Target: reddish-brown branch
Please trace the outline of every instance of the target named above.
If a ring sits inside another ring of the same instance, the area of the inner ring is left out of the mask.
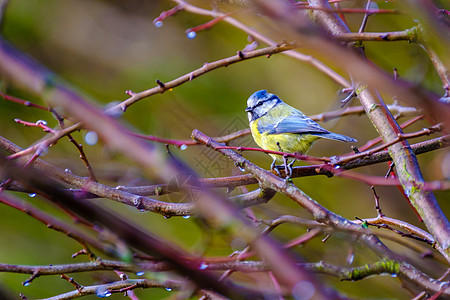
[[[404,237],[408,237],[414,239],[424,242],[430,245],[434,245],[435,243],[434,238],[427,232],[417,227],[403,221],[387,217],[383,215],[379,215],[379,216],[375,218],[365,219],[362,220],[363,223],[381,228],[385,228],[394,232]],[[396,229],[390,226],[394,226],[402,228],[404,230],[408,231],[408,233],[403,232]]]
[[[310,5],[309,6],[307,2],[298,2],[294,5],[300,9],[317,10],[329,12],[342,13],[348,13],[369,14],[398,14],[402,13],[398,10],[394,9],[382,9],[348,8],[333,8],[321,7]]]
[[[273,220],[260,220],[261,223],[269,225],[262,231],[266,234],[270,232],[278,226],[285,223],[289,223],[294,224],[308,228],[312,229],[317,227],[321,228],[321,231],[325,233],[332,234],[335,232],[335,228],[330,227],[316,221],[301,218],[289,215],[285,215]],[[404,246],[421,254],[429,251],[429,249],[419,244],[410,241],[398,235],[389,232],[383,231],[382,232],[378,231],[376,233],[369,229],[361,227],[356,231],[350,230],[348,231],[353,232],[359,234],[376,234],[379,238],[388,239]],[[447,262],[440,256],[435,257],[443,263]],[[414,227],[413,225],[410,226]]]
[[[269,154],[274,154],[282,156],[288,158],[292,158],[304,161],[323,162],[330,162],[330,158],[325,157],[321,157],[323,158],[309,156],[296,153],[290,153],[279,151],[265,150],[260,148],[244,147],[222,146],[220,146],[214,149],[215,150],[224,149],[228,149],[240,151],[252,151],[261,152]]]
[[[285,246],[287,248],[295,247],[295,246],[304,244],[312,239],[316,237],[321,233],[322,233],[322,229],[317,227],[310,230],[298,237],[286,243]]]
[[[163,287],[173,289],[179,289],[187,284],[183,282],[170,280],[162,281],[146,279],[129,279],[127,280],[118,281],[100,285],[87,286],[83,286],[82,289],[77,290],[70,292],[65,293],[52,297],[46,298],[47,300],[51,300],[72,299],[77,298],[88,295],[96,295],[99,297],[107,297],[114,293],[121,293],[122,289],[132,287],[133,289],[138,288],[153,288],[157,287],[159,288]]]
[[[84,288],[79,284],[72,278],[67,276],[68,275],[62,274],[61,274],[60,278],[65,280],[69,282],[71,284],[79,291],[80,291]]]
[[[355,58],[353,63],[347,64],[347,69],[352,76],[358,76],[357,89],[362,90],[358,94],[361,103],[364,107],[369,118],[386,143],[390,143],[397,139],[402,132],[399,126],[374,88],[381,87],[386,91],[386,87],[390,86],[391,94],[404,101],[410,101],[415,97],[418,105],[420,105],[439,120],[447,120],[450,113],[450,108],[436,101],[431,101],[429,96],[416,97],[420,94],[409,93],[398,94],[403,90],[402,85],[409,84],[398,80],[383,80],[383,76],[364,61]],[[433,235],[440,246],[443,254],[450,262],[450,223],[439,206],[434,195],[429,192],[415,188],[424,182],[417,160],[409,145],[405,140],[390,146],[389,150],[395,164],[396,173],[408,198],[419,213],[427,227]],[[352,52],[341,48],[321,37],[314,39],[301,33],[302,24],[295,21],[293,13],[287,12],[290,17],[283,15],[284,19],[292,22],[289,26],[296,31],[303,42],[307,43],[312,47],[324,49],[331,51],[338,56],[363,54],[359,51]],[[349,29],[336,14],[322,11],[313,11],[314,16],[327,32],[334,35],[349,33]],[[330,8],[328,2],[324,0],[310,0],[309,3],[316,6]],[[359,64],[361,68],[360,73],[353,67]],[[378,80],[377,84],[373,81],[375,73]],[[385,84],[384,86],[379,85],[382,80]],[[278,20],[282,15],[277,15]],[[371,76],[363,76],[369,74]]]
[[[340,228],[354,228],[356,231],[359,226],[341,217],[326,209],[301,191],[298,188],[282,179],[260,168],[229,149],[218,149],[217,151],[233,160],[234,163],[244,168],[255,176],[262,186],[273,189],[284,194],[309,211],[318,222],[323,223]],[[367,236],[362,240],[376,252],[381,255],[389,257],[396,257],[396,255],[392,252],[374,236]],[[203,143],[207,146],[213,148],[220,146],[217,142],[195,129],[192,134],[193,139]]]
[[[64,123],[64,118],[57,113],[54,109],[35,104],[29,101],[18,98],[1,93],[0,94],[5,100],[14,102],[25,106],[39,108],[39,109],[46,110],[54,114],[60,124],[61,128],[65,128]],[[96,181],[96,178],[92,168],[85,154],[81,144],[78,144],[71,134],[67,134],[70,142],[73,143],[80,153],[80,157],[86,166],[92,180]],[[38,127],[44,129],[44,131],[54,134],[57,131],[47,126],[45,121],[40,120],[34,123],[23,121],[19,119],[15,119],[15,122],[22,124],[26,126],[34,127]]]
[[[209,29],[216,24],[221,21],[225,18],[233,14],[232,12],[217,17],[210,21],[206,23],[199,25],[195,27],[190,28],[185,31],[188,36],[189,36],[189,33],[194,32],[196,33],[197,32],[204,30]],[[243,58],[242,56],[241,58]]]
[[[407,139],[412,138],[418,137],[431,134],[442,130],[441,124],[437,124],[429,128],[425,128],[419,131],[407,134],[403,133],[398,133],[396,139],[394,139],[388,143],[386,143],[366,151],[362,152],[352,155],[343,157],[339,157],[336,161],[333,161],[332,165],[338,165],[344,162],[350,161],[354,159],[372,155],[373,154],[388,148],[388,147]]]
[[[10,186],[14,181],[12,178],[8,178],[8,179],[0,184],[0,193],[9,188]],[[34,153],[28,160],[23,167],[24,169],[28,167],[33,164],[35,160],[39,157],[39,155],[38,153]]]
[[[70,133],[66,136],[68,137],[70,142],[76,147],[80,154],[80,159],[82,160],[86,167],[88,171],[90,179],[93,181],[97,181],[97,179],[94,172],[92,167],[84,151],[83,146],[83,145],[78,143],[73,137]]]
[[[96,181],[97,181],[95,174],[91,165],[83,149],[83,148],[82,144],[80,144],[73,138],[72,134],[67,134],[67,136],[70,142],[76,147],[80,154],[80,159],[82,160],[86,167],[89,173],[91,180]],[[53,109],[51,111],[55,116],[62,130],[66,127],[64,121],[64,117],[63,117],[57,112]]]
[[[7,175],[20,180],[24,185],[28,186],[44,197],[56,204],[63,206],[80,216],[94,222],[115,235],[129,247],[148,254],[154,254],[169,262],[179,272],[202,287],[214,289],[226,296],[233,298],[239,295],[252,298],[255,297],[260,297],[260,292],[235,285],[229,282],[218,282],[216,276],[212,273],[198,269],[200,262],[194,258],[187,261],[185,257],[192,257],[188,253],[174,246],[165,240],[156,237],[151,233],[131,221],[124,218],[114,213],[109,210],[105,210],[102,206],[86,201],[80,201],[71,197],[58,187],[57,183],[43,173],[32,170],[26,173],[14,164],[15,163],[0,156],[0,163],[5,167]],[[250,227],[247,227],[248,231],[243,232],[245,234],[253,234],[249,232],[252,229],[254,237],[256,243],[261,243],[260,247],[273,250],[274,245],[269,245],[266,239],[257,238],[259,234]],[[227,209],[222,207],[221,214]],[[241,223],[240,230],[244,228]],[[288,264],[293,268],[293,264]]]
[[[133,132],[129,132],[129,134],[140,138],[156,142],[175,146],[179,148],[184,148],[184,146],[200,145],[199,143],[191,139],[187,140],[178,140],[156,137],[154,136],[141,134]],[[230,141],[249,134],[251,130],[247,129],[243,129],[220,137],[216,137],[216,140],[223,143],[226,143]]]
[[[87,158],[82,145],[77,143],[70,133],[66,133],[67,137],[68,137],[70,142],[75,145],[80,154],[80,157],[83,162],[87,168],[90,175],[90,178],[94,181],[96,181],[96,178],[92,168]],[[15,119],[15,122],[29,127],[36,127],[41,128],[46,132],[54,134],[52,135],[57,135],[58,131],[51,128],[47,126],[45,121],[40,120],[35,123],[23,121],[19,119]],[[62,119],[58,118],[58,122],[59,121],[62,128],[64,128],[63,124]],[[39,148],[38,147],[36,152],[38,156],[40,155],[39,150],[43,148]],[[13,158],[15,157],[11,157],[9,158]],[[59,117],[59,115],[56,116]],[[40,142],[43,143],[45,142]]]
[[[135,207],[140,210],[153,211],[167,216],[182,215],[190,215],[195,212],[193,203],[169,203],[155,200],[141,195],[161,195],[168,194],[167,185],[157,185],[150,187],[131,187],[129,188],[121,186],[115,187],[109,187],[100,183],[94,182],[88,178],[77,176],[71,172],[67,172],[41,160],[37,159],[33,165],[34,168],[60,181],[82,189],[79,193],[84,194],[80,199],[95,195],[123,203]],[[254,183],[254,179],[248,176],[238,177],[212,178],[206,178],[199,181],[203,188],[224,187],[232,189],[237,186]],[[241,207],[245,207],[262,203],[269,201],[274,195],[271,191],[265,190],[256,190],[245,194],[233,197],[230,200]],[[0,138],[0,148],[8,152],[12,153],[20,151],[19,147],[1,137]],[[89,192],[94,194],[90,196],[85,194]]]
[[[16,159],[33,153],[37,151],[39,152],[43,152],[47,150],[49,146],[50,146],[54,144],[60,139],[69,134],[79,129],[80,128],[80,124],[75,124],[65,129],[55,132],[55,134],[49,138],[19,152],[17,152],[7,158],[12,159]]]
[[[296,51],[291,50],[283,52],[284,56],[285,55],[296,59],[311,65],[331,78],[338,84],[344,87],[351,88],[351,84],[343,77],[325,64],[310,55],[306,55]],[[272,40],[254,29],[231,17],[225,17],[224,21],[241,30],[246,33],[250,36],[255,40],[271,46],[276,46],[278,43]],[[183,5],[183,9],[192,13],[200,15],[204,15],[209,16],[214,18],[219,17],[225,14],[218,12],[214,10],[209,10],[198,7],[193,5],[189,3],[184,0],[172,0],[180,5]]]
[[[2,93],[0,93],[0,95],[4,100],[14,102],[28,107],[32,107],[48,111],[52,111],[51,110],[50,108],[39,105],[26,100],[25,100],[15,97]]]
[[[53,129],[47,126],[45,121],[40,120],[35,123],[31,122],[24,121],[19,119],[15,119],[14,121],[19,124],[21,124],[28,127],[36,127],[41,128],[46,132],[54,134],[56,134],[56,131]]]
[[[363,106],[352,106],[347,108],[309,116],[312,120],[325,122],[337,118],[350,115],[359,115],[365,113]],[[134,136],[144,139],[156,142],[175,146],[179,148],[186,146],[199,145],[199,143],[191,139],[179,140],[163,138],[150,135],[146,135],[129,131],[129,133]],[[398,105],[387,105],[391,112],[399,116],[416,116],[419,112],[415,107],[406,107]],[[250,129],[246,128],[229,134],[224,136],[214,137],[215,140],[222,143],[226,143],[230,141],[250,134]],[[423,118],[423,116],[419,116],[408,122],[401,125],[404,128]],[[382,139],[378,138],[375,143],[379,143]]]
[[[190,81],[197,77],[216,69],[219,68],[228,66],[244,60],[250,59],[282,52],[295,48],[295,45],[289,45],[283,44],[281,45],[276,45],[265,48],[247,52],[243,55],[236,54],[236,55],[210,63],[205,63],[202,67],[187,74],[170,81],[164,83],[164,88],[160,85],[155,87],[138,93],[134,93],[130,98],[122,102],[116,107],[111,108],[111,110],[116,110],[119,106],[122,110],[126,110],[129,106],[142,99],[152,95],[162,93],[173,88]]]
[[[423,45],[431,61],[443,84],[443,87],[445,91],[444,97],[450,97],[450,73],[448,67],[448,65],[446,66],[433,49],[427,45]]]
[[[382,138],[381,137],[377,137],[373,139],[372,139],[362,146],[358,148],[361,151],[365,151],[365,150],[370,148],[379,143],[382,142]],[[409,126],[420,120],[424,118],[424,116],[423,115],[419,115],[405,122],[400,125],[401,128],[404,129]]]
[[[119,186],[115,188],[106,186],[75,175],[71,172],[67,172],[38,159],[33,166],[51,176],[66,183],[84,189],[78,191],[74,190],[75,196],[80,198],[91,197],[85,192],[89,192],[101,197],[117,201],[146,210],[157,212],[167,216],[180,215],[191,215],[193,212],[193,206],[189,203],[167,203],[140,196],[162,195],[168,193],[167,184],[162,184],[150,186],[134,187],[127,187]],[[250,174],[236,176],[213,178],[206,178],[200,179],[201,185],[205,188],[216,188],[225,187],[231,189],[239,186],[257,183],[257,180]],[[373,155],[348,162],[341,165],[341,170],[350,169],[377,163],[389,161],[390,157],[387,151],[383,151]],[[231,200],[242,207],[267,202],[273,195],[260,191],[253,191],[253,192],[232,198]],[[450,135],[445,137],[423,142],[412,146],[414,153],[419,154],[449,146],[450,140]],[[294,167],[292,177],[312,176],[317,175],[328,175],[332,173],[319,165]],[[0,137],[0,148],[11,153],[19,151],[21,149],[5,139]],[[82,197],[76,195],[82,193]],[[438,184],[433,182],[429,184]]]
[[[167,18],[174,15],[181,10],[183,10],[183,6],[182,5],[178,5],[171,9],[170,10],[161,12],[161,13],[158,17],[154,19],[153,23],[156,24],[157,22],[161,22],[165,20]]]
[[[370,265],[348,268],[333,265],[323,262],[317,263],[304,263],[298,265],[312,272],[316,272],[326,274],[340,278],[343,280],[359,280],[363,279],[367,276],[380,274],[391,273],[416,284],[420,287],[430,292],[435,293],[441,290],[441,286],[445,284],[445,276],[435,280],[404,262],[392,262],[399,264],[398,273],[394,273],[387,268],[381,268]],[[172,270],[171,266],[166,263],[143,263],[136,265],[128,264],[116,261],[103,260],[90,263],[66,264],[68,265],[36,266],[12,265],[0,264],[0,271],[27,274],[32,274],[38,271],[42,275],[54,275],[62,273],[85,272],[108,270],[119,270],[127,272],[135,272],[138,270],[161,271]],[[94,294],[99,290],[109,290],[113,291],[132,286],[144,288],[156,287],[179,288],[186,284],[185,282],[166,280],[161,282],[142,279],[134,280],[127,279],[100,286],[84,286],[82,291],[75,291],[60,295],[57,297],[78,297],[83,295]],[[230,270],[247,273],[258,272],[266,272],[271,270],[267,264],[261,261],[230,261],[228,262],[205,262],[204,267],[208,270],[213,270],[217,271]],[[366,275],[356,279],[352,274],[360,274],[363,267],[369,271]],[[446,295],[450,295],[450,289],[448,287],[442,291]]]

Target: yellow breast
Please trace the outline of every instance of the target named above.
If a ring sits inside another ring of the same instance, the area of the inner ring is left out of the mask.
[[[309,134],[297,134],[289,133],[275,134],[261,133],[258,131],[257,124],[259,119],[251,122],[250,125],[252,135],[256,143],[264,150],[279,151],[291,153],[296,153],[305,154],[311,147],[314,141],[320,138]],[[279,164],[283,164],[283,160],[282,156],[272,154],[268,154]]]

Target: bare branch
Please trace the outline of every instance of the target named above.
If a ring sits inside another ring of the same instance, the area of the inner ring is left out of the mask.
[[[359,226],[326,209],[308,196],[291,183],[287,182],[271,173],[268,172],[253,164],[231,150],[225,149],[218,149],[217,151],[233,160],[238,165],[244,168],[257,178],[261,186],[273,189],[287,196],[306,209],[317,221],[337,228],[348,229],[353,229],[357,230]],[[361,236],[364,243],[379,255],[393,258],[397,256],[390,250],[375,236]],[[192,137],[196,140],[205,144],[205,145],[214,149],[220,145],[215,141],[197,130],[193,130]]]
[[[400,277],[405,280],[416,284],[429,292],[434,293],[441,291],[441,287],[445,284],[444,278],[437,280],[431,278],[426,275],[405,262],[387,261],[383,261],[375,263],[353,268],[332,265],[324,262],[312,263],[302,263],[298,265],[312,272],[321,273],[337,277],[343,280],[350,280],[354,281],[363,279],[375,275],[389,274]],[[170,266],[160,262],[161,267],[156,267],[149,263],[143,263],[136,266],[120,262],[107,260],[87,263],[47,266],[36,266],[12,265],[0,264],[0,272],[11,272],[18,273],[33,274],[37,272],[41,275],[56,275],[62,273],[68,273],[87,272],[97,270],[119,270],[129,272],[135,272],[136,270],[165,271],[170,270]],[[235,261],[223,262],[205,261],[203,265],[205,269],[218,271],[223,270],[232,270],[236,272],[265,272],[271,270],[266,263],[259,261]],[[145,288],[154,287],[166,287],[178,289],[186,283],[175,281],[165,281],[163,282],[155,282],[137,287]],[[115,290],[123,287],[119,287],[119,281],[110,285],[102,285],[102,287],[108,287],[104,290]],[[121,281],[125,287],[132,286],[128,283],[144,282],[146,280],[140,279],[134,279],[127,281]],[[88,290],[94,293],[99,290],[99,286],[91,287],[84,286],[80,290],[84,292]],[[446,287],[443,291],[443,295],[450,295],[450,287]],[[70,295],[77,295],[74,290]]]
[[[131,105],[144,98],[167,91],[184,83],[189,82],[198,77],[218,68],[224,67],[246,60],[257,57],[280,53],[294,48],[296,46],[283,44],[281,45],[274,45],[269,47],[248,52],[239,54],[210,63],[205,63],[202,67],[182,76],[158,86],[138,93],[134,93],[130,98],[122,102],[118,105],[124,111]],[[110,108],[110,110],[115,110],[118,106]]]

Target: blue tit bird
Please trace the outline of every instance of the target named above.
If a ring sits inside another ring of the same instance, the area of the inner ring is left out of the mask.
[[[283,102],[279,97],[264,90],[260,90],[252,94],[247,101],[247,107],[245,110],[248,114],[251,132],[254,140],[263,150],[279,151],[293,153],[305,154],[316,140],[322,138],[347,142],[356,142],[356,139],[346,136],[330,132],[323,128],[317,123],[298,110]],[[268,154],[274,159],[270,168],[278,171],[275,164],[281,165],[284,161],[282,156],[273,154]],[[294,160],[287,166],[289,172],[292,173],[291,165],[296,161]]]

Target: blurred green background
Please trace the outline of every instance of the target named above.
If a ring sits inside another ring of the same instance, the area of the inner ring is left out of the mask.
[[[108,1],[10,0],[2,26],[2,33],[13,44],[52,70],[89,97],[95,105],[104,106],[127,99],[126,90],[137,92],[154,87],[157,79],[166,82],[190,72],[206,63],[234,55],[248,43],[246,34],[223,22],[206,31],[199,32],[195,39],[188,39],[183,31],[206,22],[211,18],[181,12],[165,20],[162,28],[157,28],[151,23],[161,12],[175,6],[172,1],[146,1],[136,0]],[[339,105],[339,87],[323,74],[306,64],[280,54],[254,59],[216,70],[172,90],[140,101],[129,108],[121,119],[123,124],[138,132],[167,138],[188,139],[193,129],[198,129],[208,135],[217,136],[248,127],[248,122],[244,110],[248,96],[258,89],[266,89],[309,115],[337,109]],[[78,244],[24,214],[0,204],[0,263],[38,265],[83,262],[88,259],[82,256],[72,259],[71,255],[80,249]],[[226,256],[241,246],[227,233],[208,229],[193,217],[186,219],[179,217],[166,218],[152,213],[141,213],[134,208],[99,199],[93,200],[120,212],[156,234],[193,253],[205,252],[211,256]],[[368,185],[341,178],[309,177],[293,179],[297,186],[327,208],[349,219],[375,217],[373,197]],[[418,45],[405,42],[379,43],[365,43],[368,57],[389,73],[396,67],[401,76],[442,95],[442,86],[425,53]],[[156,183],[152,178],[146,178],[141,169],[120,155],[109,150],[101,142],[89,147],[83,140],[85,131],[74,135],[81,142],[100,182],[112,185],[130,186]],[[54,128],[58,122],[47,112],[0,100],[0,134],[24,149],[45,135],[38,129],[24,127],[14,122],[15,117],[32,122],[42,119]],[[324,275],[322,279],[331,282],[340,290],[353,297],[380,299],[410,297],[396,278],[378,276],[358,282],[343,282]],[[31,298],[48,297],[72,290],[72,286],[57,276],[41,276],[25,288],[21,283],[30,276],[0,273],[0,285],[15,295],[20,292]],[[195,146],[183,151],[172,148],[173,153],[184,160],[203,177],[224,176],[241,173],[231,162],[200,146]],[[325,243],[315,238],[305,246],[294,248],[295,252],[313,262],[322,260],[339,265],[346,265],[353,244],[346,236],[335,234]],[[321,124],[327,129],[357,138],[359,146],[378,135],[365,116],[351,116]],[[397,188],[378,187],[382,208],[387,216],[403,220],[423,228]],[[86,177],[87,172],[74,147],[66,140],[60,140],[42,159]],[[268,219],[287,214],[308,218],[309,214],[286,197],[278,195],[269,203],[252,208],[257,218]],[[402,30],[417,25],[410,17],[395,15],[370,16],[367,31],[387,31]],[[442,162],[448,151],[441,150],[418,157],[427,180],[442,179]],[[351,151],[348,144],[320,140],[308,154],[316,156],[338,155]],[[90,274],[73,274],[74,279],[84,286],[107,280],[118,280],[113,272]],[[284,243],[305,232],[305,228],[283,224],[271,234]],[[69,222],[68,217],[41,199],[16,193],[16,195]],[[378,260],[373,253],[360,247],[355,252],[354,266]],[[136,290],[141,299],[155,299],[171,296],[165,289]],[[42,100],[30,96],[1,81],[3,92],[40,104]],[[266,154],[245,152],[243,156],[267,169],[272,161]],[[423,261],[420,266],[432,276],[439,276],[443,270],[432,261]],[[388,163],[357,170],[372,175],[384,175],[388,168]],[[396,244],[387,242],[389,246],[417,261],[420,255]],[[445,212],[449,209],[449,192],[435,192]],[[362,15],[348,15],[347,20],[352,30],[358,30]],[[264,16],[250,18],[252,26],[264,32]],[[248,136],[231,143],[242,146],[256,146]],[[409,128],[408,132],[426,127],[427,123],[419,123]],[[353,1],[350,5],[363,8],[365,1]],[[199,5],[211,9],[210,3],[197,1]],[[381,8],[390,8],[389,3],[377,2]],[[263,275],[249,275],[263,278],[261,286],[268,281]],[[245,21],[245,14],[236,14],[237,18]],[[123,295],[116,294],[111,299],[119,299]],[[164,145],[154,144],[164,152]],[[242,193],[241,188],[231,194]],[[386,103],[393,102],[386,96]],[[165,195],[161,200],[170,201]]]

